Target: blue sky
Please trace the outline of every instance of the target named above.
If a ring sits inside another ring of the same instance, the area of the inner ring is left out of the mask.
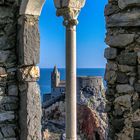
[[[106,31],[105,28],[104,13],[104,9],[105,5],[107,2],[107,0],[87,0],[86,3],[85,7],[81,10],[79,17],[78,16],[79,23],[77,27],[77,67],[80,68],[101,68],[105,67],[106,60],[104,58],[104,50],[106,46],[104,42],[105,35]],[[41,13],[39,25],[41,37],[41,55],[40,62],[39,66],[42,68],[49,68],[54,67],[55,63],[59,68],[64,68],[65,66],[65,28],[62,23],[64,18],[60,17],[56,17],[56,10],[53,3],[53,0],[46,0],[46,2]]]

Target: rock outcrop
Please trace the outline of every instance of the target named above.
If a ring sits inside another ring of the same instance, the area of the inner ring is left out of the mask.
[[[105,140],[107,136],[108,127],[107,122],[108,124],[107,116],[104,112],[105,108],[105,96],[104,91],[105,93],[104,87],[102,82],[93,87],[86,86],[82,88],[81,89],[77,96],[78,100],[77,101],[77,117],[78,135],[78,139],[81,140],[85,139],[88,140]],[[51,140],[52,138],[53,140],[60,139],[65,139],[65,94],[64,94],[56,98],[55,102],[50,101],[49,104],[51,105],[45,104],[44,103],[43,114],[43,118],[42,122],[43,126],[43,130],[44,140],[48,140],[44,137],[46,137]],[[96,81],[94,84],[95,85]]]

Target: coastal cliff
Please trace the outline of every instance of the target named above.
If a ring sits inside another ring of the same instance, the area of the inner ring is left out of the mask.
[[[79,86],[79,93],[77,90],[77,123],[78,131],[77,129],[78,136],[78,140],[84,140],[82,139],[89,140],[105,140],[107,136],[107,116],[104,112],[105,108],[105,101],[106,103],[105,96],[105,89],[103,85],[103,81],[101,77],[95,77],[93,81],[91,82],[94,84],[83,84]],[[47,101],[43,106],[43,117],[42,121],[43,129],[43,134],[44,140],[65,140],[65,94],[61,95],[55,99],[53,99],[47,103]],[[77,82],[79,83],[83,83],[80,79],[81,82]]]

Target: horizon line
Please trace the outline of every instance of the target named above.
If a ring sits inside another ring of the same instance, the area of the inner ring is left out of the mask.
[[[96,69],[100,68],[101,69],[105,69],[105,67],[93,67],[95,68],[89,67],[79,67],[75,69]],[[40,67],[41,69],[45,68],[44,69],[46,68],[49,69],[53,69],[55,67]],[[56,68],[63,69],[67,69],[64,67],[58,67]]]

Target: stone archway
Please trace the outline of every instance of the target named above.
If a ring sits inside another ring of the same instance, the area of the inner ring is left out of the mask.
[[[0,3],[0,125],[0,139],[11,138],[15,139],[19,137],[22,140],[41,140],[41,112],[40,93],[36,81],[39,76],[39,68],[36,66],[39,62],[39,41],[38,20],[44,1],[40,0],[27,0],[20,3],[16,0],[2,0]],[[110,0],[105,10],[107,33],[106,42],[110,47],[105,50],[105,56],[108,61],[106,68],[106,73],[105,78],[107,81],[107,90],[106,94],[108,101],[107,110],[109,118],[110,129],[109,136],[110,139],[115,139],[122,140],[127,139],[138,140],[140,137],[140,118],[140,95],[139,97],[140,89],[140,33],[139,29],[140,25],[140,14],[139,9],[140,3],[139,1],[123,0],[116,0],[114,1]],[[19,7],[21,8],[19,13]],[[18,118],[19,120],[19,126],[18,123]]]
[[[107,82],[107,89],[106,96],[108,100],[107,106],[107,110],[109,118],[109,134],[108,138],[113,139],[121,139],[119,140],[128,139],[139,139],[139,131],[140,133],[139,124],[140,109],[139,100],[139,86],[140,88],[139,79],[140,72],[139,59],[139,41],[139,29],[140,24],[139,15],[139,8],[140,2],[125,0],[118,0],[114,1],[109,1],[108,5],[106,6],[105,10],[107,33],[106,42],[110,47],[105,50],[105,58],[109,61],[107,62],[105,78]],[[20,66],[23,66],[19,70],[19,75],[22,79],[21,90],[21,94],[24,90],[25,95],[31,95],[24,98],[21,97],[27,107],[22,109],[29,115],[26,116],[22,119],[30,120],[30,116],[38,116],[37,112],[30,112],[28,104],[33,101],[31,96],[36,88],[31,88],[36,86],[35,80],[38,76],[38,70],[35,65],[39,62],[39,42],[38,21],[38,17],[40,14],[41,9],[43,5],[43,1],[33,1],[29,0],[21,3],[20,17],[19,20],[20,29],[19,38],[19,52],[20,56],[19,61]],[[29,124],[27,122],[25,129],[25,131],[21,131],[21,134],[24,133],[26,138],[33,137],[33,133],[31,133]],[[33,131],[38,133],[34,139],[39,138],[40,129]],[[37,125],[40,126],[39,121],[40,117],[39,116]],[[40,107],[39,103],[36,107]],[[26,85],[26,88],[22,88]],[[21,111],[23,106],[21,105]],[[20,101],[22,104],[22,100]]]

